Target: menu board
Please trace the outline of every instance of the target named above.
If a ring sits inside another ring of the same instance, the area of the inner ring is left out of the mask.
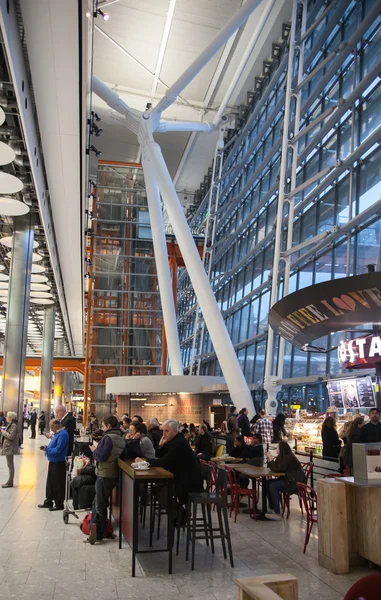
[[[336,407],[337,408],[342,408],[344,407],[343,403],[341,386],[340,384],[340,380],[334,381],[328,381],[327,383],[330,401],[331,405]]]
[[[369,408],[376,407],[376,404],[374,396],[372,382],[371,377],[367,376],[356,379],[358,396],[359,405],[360,407]]]
[[[344,408],[358,408],[359,406],[357,387],[356,383],[356,379],[346,379],[341,381],[342,398],[343,400]]]

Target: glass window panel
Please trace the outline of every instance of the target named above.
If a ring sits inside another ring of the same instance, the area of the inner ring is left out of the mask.
[[[249,320],[250,310],[250,305],[248,304],[242,308],[241,315],[241,319],[239,335],[239,340],[237,341],[241,342],[247,339],[247,333]]]
[[[268,291],[261,296],[260,309],[258,328],[258,333],[263,332],[267,328],[268,322],[268,316],[270,300],[270,291]]]
[[[248,339],[252,338],[253,337],[257,334],[258,324],[258,319],[259,299],[257,298],[251,302],[250,309],[249,325],[248,330],[248,336],[247,334]]]

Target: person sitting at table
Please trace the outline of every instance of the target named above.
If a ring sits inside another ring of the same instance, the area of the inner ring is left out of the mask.
[[[149,417],[151,418],[148,418],[146,423],[148,432],[150,435],[152,439],[155,450],[158,448],[160,440],[162,436],[162,432],[160,428],[159,423],[157,419],[153,417]]]
[[[197,459],[189,444],[182,434],[178,432],[179,423],[174,419],[169,419],[162,424],[163,435],[159,443],[159,447],[156,453],[156,458],[146,460],[152,467],[161,467],[171,472],[174,477],[175,496],[181,506],[186,505],[188,500],[188,494],[192,492],[199,492],[203,491],[203,483],[200,463]],[[163,506],[166,500],[163,493],[163,498],[158,497]],[[184,510],[182,523],[186,522],[186,514]],[[137,463],[145,459],[140,458],[136,458]]]
[[[244,462],[254,466],[262,467],[264,462],[264,453],[262,441],[262,438],[260,434],[255,434],[250,438],[248,438],[248,442],[243,449],[240,456]]]
[[[152,442],[146,433],[146,426],[140,422],[130,423],[128,435],[126,433],[126,438],[127,456],[129,456],[128,450],[129,442],[133,440],[139,440],[139,444],[142,458],[145,459],[151,459],[155,458],[155,450]]]
[[[289,495],[297,494],[297,483],[306,483],[305,475],[300,463],[287,442],[281,441],[278,446],[278,454],[275,459],[270,452],[266,452],[267,461],[267,465],[270,470],[275,473],[285,473],[281,477],[267,481],[267,493],[270,510],[265,515],[267,519],[278,521],[282,519],[280,512],[280,495],[283,491]]]
[[[233,448],[229,454],[231,456],[235,458],[242,458],[242,454],[246,448],[246,444],[244,440],[243,436],[239,435],[234,440]]]
[[[199,434],[196,441],[195,446],[195,452],[198,458],[207,461],[214,455],[215,447],[215,441],[213,437],[209,431],[206,424],[202,423],[199,428]]]

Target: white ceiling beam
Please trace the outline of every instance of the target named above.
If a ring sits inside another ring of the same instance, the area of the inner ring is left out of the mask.
[[[162,37],[155,69],[154,78],[152,83],[151,94],[151,99],[153,100],[156,93],[162,67],[167,46],[169,37],[174,15],[177,0],[169,0],[169,4],[165,23]]]
[[[144,71],[154,78],[155,78],[155,74],[142,63],[138,60],[129,52],[108,34],[97,25],[95,25],[95,30],[101,34],[111,43]],[[158,83],[162,84],[165,88],[169,89],[168,85],[158,77],[157,79]],[[190,103],[180,95],[177,96],[183,103],[188,105]]]

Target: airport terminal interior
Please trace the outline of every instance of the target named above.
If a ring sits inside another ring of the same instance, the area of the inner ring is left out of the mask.
[[[2,598],[174,600],[184,595],[193,600],[381,600],[381,0],[0,0],[0,582]]]

